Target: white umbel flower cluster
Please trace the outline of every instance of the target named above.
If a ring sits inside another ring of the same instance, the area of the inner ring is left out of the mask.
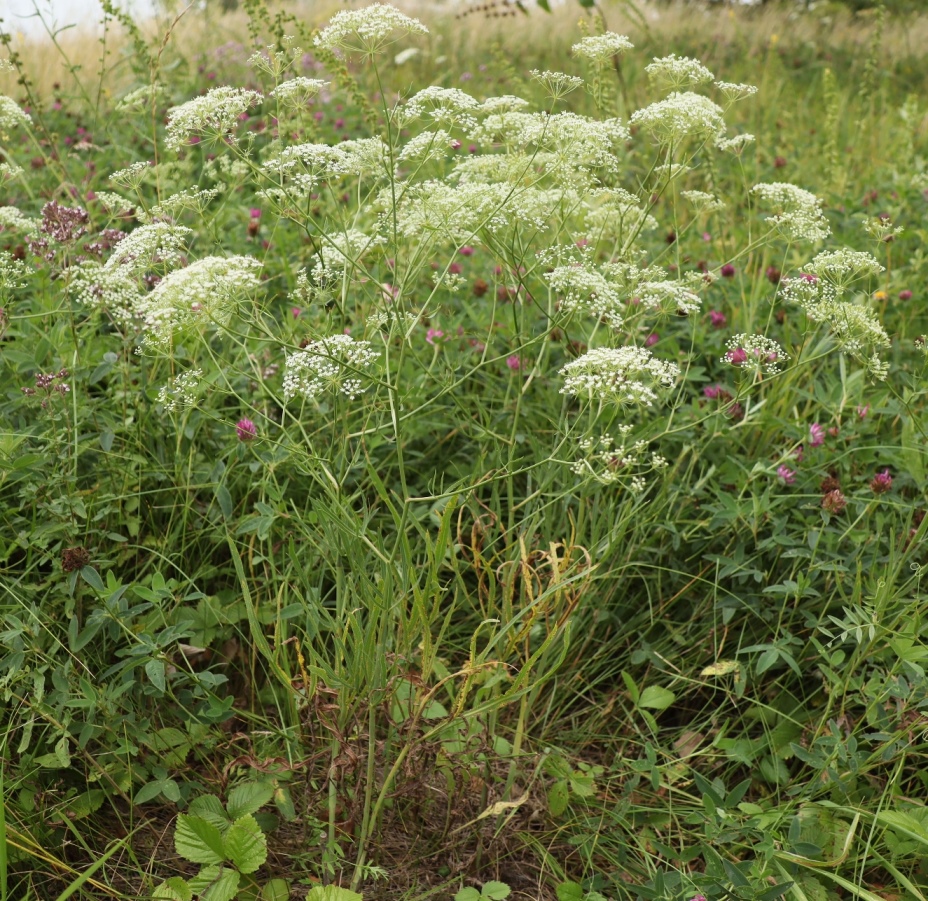
[[[269,95],[282,103],[295,109],[302,109],[330,83],[321,79],[313,79],[301,76],[280,83]]]
[[[352,400],[361,395],[366,389],[360,376],[380,357],[368,341],[356,341],[347,335],[339,334],[312,342],[304,350],[288,355],[283,383],[284,398],[290,399],[298,395],[313,399],[327,390],[335,390]]]
[[[121,327],[131,328],[139,323],[145,294],[140,286],[140,281],[131,270],[120,266],[108,267],[92,261],[85,261],[78,266],[72,268],[69,289],[78,303],[90,309],[102,311]]]
[[[0,298],[12,290],[25,287],[27,275],[29,271],[23,262],[17,259],[6,251],[0,250]]]
[[[714,81],[714,74],[699,61],[688,57],[679,57],[674,54],[661,58],[655,58],[652,63],[645,67],[645,71],[654,86],[668,89],[673,91]]]
[[[0,232],[9,229],[20,231],[30,235],[38,233],[41,220],[29,217],[16,207],[8,206],[2,206],[0,209]]]
[[[551,97],[555,100],[560,99],[583,85],[583,78],[556,71],[534,69],[529,72],[533,78],[538,81]]]
[[[370,235],[358,230],[351,229],[345,232],[334,232],[326,236],[326,243],[321,247],[313,269],[313,276],[317,285],[328,285],[356,267],[361,257],[372,248],[385,243],[385,237],[376,234]]]
[[[635,112],[630,118],[630,123],[647,131],[660,145],[677,145],[689,138],[704,139],[717,139],[722,135],[725,125],[721,108],[706,96],[690,92],[674,92],[663,100]]]
[[[779,372],[781,363],[790,359],[781,346],[774,340],[761,335],[738,334],[731,337],[725,345],[728,349],[725,355],[721,358],[721,362],[747,369],[752,369],[758,373],[764,372],[771,374]]]
[[[396,114],[400,124],[405,125],[420,118],[445,127],[457,126],[464,129],[473,129],[476,125],[475,113],[481,108],[480,102],[465,92],[455,88],[445,88],[433,85],[418,92],[407,100],[405,104],[397,110]]]
[[[263,97],[260,92],[227,86],[220,86],[209,91],[204,95],[169,110],[165,143],[172,150],[178,151],[194,137],[204,137],[236,141],[234,131],[241,117],[248,109],[262,101]]]
[[[725,205],[723,201],[711,194],[706,192],[695,190],[686,190],[680,192],[680,196],[692,204],[695,209],[698,213],[709,213],[724,209]]]
[[[826,238],[830,233],[830,226],[821,209],[822,201],[815,195],[790,183],[762,183],[754,186],[751,190],[774,214],[766,219],[784,236],[790,240],[814,242]]]
[[[193,233],[191,229],[164,222],[157,222],[137,228],[122,239],[104,265],[107,270],[120,269],[124,278],[145,274],[156,268],[161,271],[172,267],[181,261],[187,240]]]
[[[841,290],[858,280],[876,276],[884,271],[884,267],[869,253],[841,248],[837,250],[820,252],[806,267],[804,271],[825,279]]]
[[[172,412],[194,404],[196,400],[197,389],[204,373],[198,368],[181,372],[171,380],[168,384],[161,387],[158,394],[158,402],[164,405],[165,409]]]
[[[786,301],[800,307],[812,322],[825,323],[829,326],[840,348],[845,352],[866,363],[871,372],[881,379],[885,377],[885,366],[875,366],[873,361],[880,363],[874,349],[890,346],[890,340],[885,330],[873,312],[864,303],[844,298],[850,273],[861,272],[857,265],[845,272],[834,258],[840,251],[834,254],[821,254],[817,257],[819,274],[812,271],[781,281],[779,289],[780,296]],[[863,267],[863,274],[875,274],[879,265],[867,254],[860,254],[859,267]],[[844,254],[858,256],[852,250]],[[806,268],[813,271],[813,263]],[[852,265],[852,257],[847,264]]]
[[[572,46],[572,54],[577,57],[584,58],[595,64],[600,65],[611,63],[614,57],[632,49],[634,46],[626,36],[611,32],[607,32],[601,35],[588,36]]]
[[[0,95],[0,136],[5,136],[12,130],[18,128],[28,128],[32,121],[31,116],[27,113],[13,100],[9,97],[4,95]]]
[[[324,29],[314,38],[314,44],[324,49],[361,53],[368,56],[375,54],[390,43],[391,35],[412,34],[426,35],[429,31],[418,19],[410,18],[391,5],[375,4],[359,10],[342,10],[335,14]]]
[[[681,315],[688,315],[698,312],[701,308],[701,301],[698,295],[684,283],[679,281],[662,280],[643,282],[638,288],[638,295],[641,305],[646,309]]]
[[[176,270],[162,279],[145,299],[141,310],[145,332],[142,346],[156,350],[165,349],[177,333],[187,328],[202,325],[226,325],[233,315],[241,298],[256,289],[260,284],[261,262],[250,257],[233,256],[229,257],[206,257],[183,269]]]
[[[680,374],[680,369],[676,364],[655,359],[648,349],[632,346],[617,348],[599,348],[592,350],[564,366],[560,371],[565,381],[560,393],[575,395],[586,399],[610,402],[625,406],[651,406],[659,398],[659,389],[671,387]]]
[[[716,87],[722,94],[729,105],[747,97],[752,96],[758,92],[758,88],[752,85],[740,83],[733,83],[720,81],[716,83]]]
[[[614,328],[622,327],[623,319],[621,309],[622,297],[615,287],[600,273],[591,267],[582,263],[574,263],[568,265],[558,266],[544,276],[550,286],[560,297],[561,309],[569,313],[580,311],[586,312],[603,319]]]
[[[628,442],[629,426],[620,427],[621,441],[617,443],[612,436],[604,435],[598,439],[586,438],[580,441],[578,447],[581,456],[570,465],[571,471],[579,476],[592,478],[602,485],[623,485],[634,494],[641,494],[647,486],[646,476],[652,473],[660,473],[668,467],[668,460],[656,453],[648,453],[647,441]]]

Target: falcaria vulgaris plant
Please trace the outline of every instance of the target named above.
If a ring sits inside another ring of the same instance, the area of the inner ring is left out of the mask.
[[[829,246],[830,225],[815,194],[791,183],[722,184],[716,158],[745,153],[752,136],[729,133],[725,113],[756,93],[752,86],[721,81],[699,61],[670,55],[644,66],[654,101],[625,118],[574,111],[619,54],[631,65],[632,42],[616,33],[588,36],[572,47],[579,74],[532,71],[540,103],[514,95],[479,97],[457,88],[392,84],[389,53],[429,36],[425,26],[388,5],[338,12],[307,48],[325,67],[303,75],[304,49],[291,37],[251,57],[255,84],[216,87],[190,101],[168,105],[159,84],[127,95],[119,108],[149,138],[148,159],[127,160],[88,209],[50,201],[36,216],[0,207],[0,226],[18,235],[44,268],[37,276],[10,254],[0,254],[0,298],[19,337],[38,339],[15,319],[24,284],[53,275],[55,298],[68,317],[46,337],[59,365],[24,387],[35,433],[74,498],[84,490],[86,426],[72,421],[67,393],[90,396],[111,379],[122,410],[95,440],[107,455],[132,436],[138,410],[160,425],[154,451],[162,471],[211,488],[176,516],[202,523],[204,552],[236,575],[211,593],[158,581],[133,589],[145,603],[129,606],[127,585],[101,581],[83,544],[91,498],[57,513],[68,540],[69,618],[78,650],[100,635],[129,663],[113,664],[105,677],[123,688],[108,704],[139,694],[152,719],[166,698],[198,729],[236,715],[223,695],[225,676],[205,677],[190,659],[232,622],[254,652],[246,691],[253,709],[273,709],[287,757],[315,765],[306,803],[316,813],[320,871],[331,882],[347,869],[352,892],[376,872],[369,846],[384,817],[431,779],[441,783],[446,835],[465,786],[480,775],[482,808],[510,803],[522,770],[531,719],[551,680],[573,653],[572,631],[601,565],[613,570],[631,533],[662,504],[669,484],[710,479],[703,447],[724,431],[752,428],[770,408],[785,408],[813,368],[832,355],[884,380],[889,339],[870,305],[869,283],[884,267],[866,252]],[[175,886],[180,898],[227,883],[226,898],[265,861],[266,841],[250,809],[238,817],[202,801],[182,822],[179,843],[204,872]],[[187,802],[196,787],[179,787],[163,767],[134,765],[147,753],[127,740],[96,776],[117,795]],[[335,89],[378,101],[367,111],[368,133],[324,142],[314,111]],[[725,317],[705,299],[747,259],[776,263],[778,278]],[[744,216],[748,240],[711,264],[693,262],[692,242],[727,230],[731,216]],[[794,484],[797,448],[784,444],[751,470],[775,491]],[[102,734],[46,710],[61,761]],[[127,483],[116,507],[138,527],[142,505],[166,505],[164,486]],[[33,135],[31,118],[10,98],[0,98],[0,134]],[[25,625],[7,670],[4,685],[19,685],[30,646]],[[20,179],[18,143],[4,145],[1,179]],[[247,213],[248,253],[227,238],[242,211]],[[653,710],[674,695],[644,690]]]

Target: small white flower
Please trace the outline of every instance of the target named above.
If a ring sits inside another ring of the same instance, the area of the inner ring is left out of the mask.
[[[199,368],[185,371],[174,377],[168,384],[161,387],[158,394],[158,402],[164,405],[166,410],[173,412],[184,407],[193,405],[196,400],[196,392],[203,374]]]
[[[712,72],[697,60],[686,57],[678,57],[674,53],[666,57],[654,59],[652,63],[645,67],[645,71],[652,83],[675,91],[684,88],[714,81],[714,76]]]
[[[732,83],[721,81],[717,81],[716,86],[730,104],[758,93],[758,88],[752,85],[739,83]]]
[[[614,57],[632,49],[634,46],[626,36],[610,32],[599,35],[589,36],[574,44],[572,48],[572,55],[587,59],[596,64],[600,65],[610,63]]]
[[[118,186],[131,190],[135,190],[141,185],[145,178],[152,168],[152,164],[145,161],[138,161],[123,169],[118,170],[109,176],[109,181]]]
[[[372,56],[389,43],[389,39],[394,33],[426,35],[429,30],[417,19],[408,17],[392,6],[380,3],[358,10],[342,10],[334,15],[327,26],[314,38],[315,46],[331,50],[339,49],[349,52],[357,52]]]
[[[15,128],[28,128],[32,121],[31,116],[27,113],[12,99],[4,95],[0,95],[0,135],[5,135],[11,130]]]
[[[287,400],[299,394],[311,399],[329,389],[336,390],[352,400],[364,392],[365,388],[359,377],[379,358],[379,354],[372,349],[369,341],[356,341],[347,335],[339,334],[310,343],[304,350],[287,356],[282,392]]]
[[[259,92],[228,86],[221,86],[168,111],[167,135],[165,143],[170,149],[179,150],[193,137],[207,137],[235,141],[234,130],[239,123],[240,118],[251,107],[261,102],[263,98]]]
[[[297,77],[280,83],[269,95],[286,105],[296,109],[303,109],[310,100],[319,94],[321,90],[327,86],[330,82],[320,79],[312,79],[304,77]]]
[[[131,274],[143,275],[156,267],[160,270],[170,268],[180,261],[188,239],[193,233],[191,229],[163,222],[157,222],[137,228],[122,239],[104,265],[106,269],[121,268],[124,279]]]
[[[541,84],[553,99],[557,100],[582,86],[584,82],[582,78],[555,71],[543,71],[534,69],[529,72],[533,78]]]
[[[632,406],[651,406],[658,398],[658,390],[672,386],[680,374],[680,368],[676,364],[655,359],[649,350],[633,346],[618,348],[596,348],[567,364],[559,371],[565,381],[561,393]]]
[[[791,240],[803,240],[812,242],[824,239],[830,234],[830,226],[821,209],[822,201],[812,193],[788,183],[762,183],[752,187],[752,192],[766,205],[774,211],[774,215],[767,218],[783,236]]]
[[[713,195],[702,191],[691,190],[689,191],[681,191],[681,196],[692,204],[695,208],[697,212],[703,213],[714,212],[725,208],[725,203]]]
[[[731,337],[726,344],[728,351],[721,359],[722,363],[740,367],[753,369],[758,372],[777,373],[780,369],[780,364],[788,360],[788,356],[777,342],[762,335],[737,334]]]
[[[631,125],[636,125],[651,134],[658,143],[676,145],[688,138],[716,139],[724,130],[724,120],[721,108],[708,98],[698,94],[688,92],[670,94],[667,98],[635,112],[630,119]]]

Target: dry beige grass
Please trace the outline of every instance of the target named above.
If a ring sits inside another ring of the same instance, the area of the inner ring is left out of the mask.
[[[773,41],[789,47],[812,42],[823,48],[859,48],[864,55],[874,32],[873,18],[842,13],[828,17],[791,14],[781,8],[754,10],[725,7],[671,6],[640,2],[651,38],[657,45],[705,47],[704,58],[709,62],[720,47],[733,41],[750,54],[758,54]],[[550,52],[558,59],[579,33],[577,24],[583,13],[578,6],[569,1],[549,15],[539,11],[502,17],[477,11],[456,18],[449,7],[412,0],[394,0],[395,4],[430,23],[433,34],[427,54],[453,67],[458,61],[477,59],[496,43],[516,61],[529,51],[536,56]],[[27,74],[43,97],[52,95],[56,82],[69,94],[77,79],[90,94],[99,88],[101,45],[98,28],[72,28],[59,35],[57,48],[50,39],[13,34],[13,45],[23,58]],[[189,9],[179,17],[168,13],[144,24],[144,30],[154,47],[164,46],[163,62],[179,58],[191,59],[229,42],[249,43],[246,18],[243,12],[227,14]],[[916,57],[928,43],[928,12],[887,22],[884,39],[886,55]],[[107,55],[103,89],[111,94],[123,91],[132,84],[131,47],[119,26],[111,26],[107,39]],[[322,23],[343,3],[314,0],[268,0],[272,13],[281,10],[294,14],[310,27]],[[640,41],[645,38],[643,26],[619,0],[604,0],[607,26]],[[22,96],[14,74],[0,71],[0,92],[16,97]],[[465,1],[457,9],[470,10],[482,5]]]

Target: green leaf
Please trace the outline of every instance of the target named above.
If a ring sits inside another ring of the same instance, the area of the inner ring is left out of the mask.
[[[178,854],[191,862],[203,864],[218,864],[225,860],[222,835],[220,831],[215,825],[200,817],[181,814],[178,818],[175,836],[175,848]]]
[[[271,800],[274,794],[274,789],[272,784],[261,782],[249,782],[235,787],[229,792],[227,807],[229,816],[234,819],[256,812]]]
[[[81,575],[85,582],[97,591],[102,593],[105,589],[104,583],[96,569],[88,565],[81,568]]]
[[[536,0],[537,5],[546,12],[550,13],[551,11],[550,7],[549,0]]]
[[[240,874],[235,870],[228,867],[210,866],[202,869],[198,875],[190,880],[190,884],[200,901],[231,901],[238,893]]]
[[[193,891],[185,880],[180,877],[172,877],[155,888],[152,897],[153,901],[190,901],[193,897]]]
[[[233,511],[233,502],[230,492],[224,484],[217,485],[215,494],[223,516],[227,519],[231,518]]]
[[[213,824],[222,832],[228,828],[231,822],[219,798],[213,795],[204,795],[198,797],[191,802],[188,810],[189,814],[199,817]]]
[[[647,686],[642,691],[637,703],[639,707],[649,708],[662,711],[671,706],[675,702],[675,697],[674,693],[665,688],[658,686]]]
[[[484,898],[492,899],[492,901],[502,901],[510,895],[511,891],[510,887],[505,883],[497,881],[489,881],[483,884],[481,893]]]
[[[251,873],[258,869],[267,859],[267,840],[253,816],[249,814],[235,820],[223,837],[223,847],[226,858],[230,861],[243,873]]]
[[[157,797],[162,792],[164,780],[156,780],[143,785],[138,791],[133,799],[133,803],[138,804],[143,804]]]
[[[164,692],[166,688],[165,668],[164,661],[157,659],[150,659],[145,665],[145,670],[148,677],[152,683],[159,691]]]
[[[474,887],[465,887],[457,892],[454,897],[454,901],[480,901],[481,897],[480,893]]]
[[[109,452],[113,445],[115,436],[113,432],[107,429],[100,434],[99,442],[101,447],[105,452]]]
[[[571,881],[567,881],[556,886],[556,893],[558,901],[583,901],[584,892],[580,884]]]
[[[310,889],[306,897],[306,901],[363,901],[363,896],[355,892],[336,886],[328,885],[330,886],[316,886]]]
[[[290,894],[289,885],[285,879],[279,878],[274,878],[263,886],[258,897],[260,901],[289,901]]]
[[[569,799],[569,790],[567,780],[562,779],[554,783],[547,792],[547,801],[549,812],[552,816],[557,817],[561,816],[567,808]]]

